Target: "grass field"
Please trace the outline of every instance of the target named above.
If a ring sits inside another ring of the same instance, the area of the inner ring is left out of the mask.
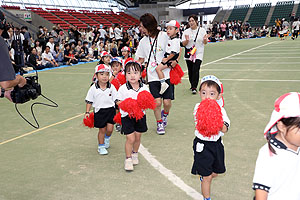
[[[153,167],[140,153],[140,163],[131,174],[124,171],[124,149],[125,137],[116,132],[113,133],[108,156],[100,156],[97,152],[97,130],[83,127],[82,120],[85,109],[84,99],[86,95],[94,69],[96,63],[90,63],[69,67],[40,72],[39,77],[43,94],[52,99],[59,104],[59,108],[52,108],[41,106],[36,106],[35,111],[41,126],[37,131],[32,128],[21,119],[15,111],[14,105],[3,99],[0,104],[1,113],[0,118],[1,125],[0,136],[0,200],[92,200],[96,199],[115,200],[158,200],[162,199],[187,200],[197,199],[190,194],[194,190],[200,193],[200,184],[197,176],[193,176],[190,172],[193,160],[192,143],[194,136],[193,107],[199,100],[199,96],[191,94],[186,75],[182,84],[176,86],[175,98],[169,118],[169,123],[164,136],[157,135],[153,112],[147,112],[148,132],[143,135],[142,140],[144,151],[150,153],[162,166]],[[259,148],[266,142],[263,136],[263,130],[269,119],[275,99],[285,93],[292,91],[299,91],[300,79],[300,41],[281,41],[277,38],[266,38],[209,44],[206,46],[203,66],[201,70],[201,77],[208,74],[213,74],[220,78],[224,85],[225,108],[231,121],[231,127],[229,131],[223,138],[225,147],[227,172],[213,180],[212,187],[212,200],[245,200],[252,199],[254,193],[251,188],[256,158]],[[22,113],[30,118],[30,103],[19,106]],[[177,188],[173,183],[178,179],[166,178],[167,172],[183,181]],[[181,67],[186,71],[186,64],[181,60]],[[41,97],[37,101],[46,102]],[[190,186],[187,190],[183,185]]]

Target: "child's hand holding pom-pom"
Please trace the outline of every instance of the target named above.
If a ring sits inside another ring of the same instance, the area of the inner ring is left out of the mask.
[[[150,93],[147,91],[143,91],[139,93],[137,97],[137,102],[141,109],[145,110],[146,109],[150,109],[154,110],[156,107],[156,102],[154,98],[151,93]]]
[[[136,120],[142,119],[144,115],[144,114],[138,104],[137,100],[135,100],[131,98],[126,98],[126,99],[122,101],[119,105],[120,109],[121,109],[126,112],[127,112],[129,117],[132,118],[136,118]]]
[[[90,128],[94,128],[94,112],[91,113],[87,115],[88,114],[86,114],[83,120],[83,124],[88,127]]]
[[[196,114],[196,128],[199,132],[201,134],[206,137],[210,137],[218,134],[218,133],[221,129],[223,126],[223,120],[222,116],[221,109],[216,100],[208,99],[204,99],[200,104],[197,109]]]
[[[120,112],[116,114],[113,119],[115,123],[117,123],[121,125],[122,125],[121,118],[121,113]]]

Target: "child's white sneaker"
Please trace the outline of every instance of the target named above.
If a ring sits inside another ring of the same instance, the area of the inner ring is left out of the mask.
[[[98,153],[101,155],[107,155],[108,153],[108,152],[105,147],[106,146],[99,146],[98,149]]]
[[[133,171],[134,167],[133,169],[133,162],[132,158],[127,158],[126,160],[125,158],[124,166],[125,164],[124,169],[127,171]]]
[[[139,163],[138,157],[138,153],[132,153],[132,159],[133,165],[138,165]]]
[[[167,90],[169,86],[168,83],[164,82],[163,83],[162,81],[161,86],[160,94],[162,94]]]

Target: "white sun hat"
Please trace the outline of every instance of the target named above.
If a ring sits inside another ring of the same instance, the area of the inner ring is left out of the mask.
[[[205,82],[210,80],[211,81],[215,82],[216,83],[217,83],[220,88],[221,91],[220,94],[223,94],[224,90],[223,89],[223,85],[222,83],[216,76],[212,75],[206,75],[208,76],[204,76],[201,80],[200,85]],[[224,107],[224,100],[223,96],[218,100],[216,100],[220,107]]]
[[[271,118],[269,122],[265,128],[264,132],[265,136],[269,131],[270,135],[278,132],[277,125],[276,127],[277,122],[283,118],[298,117],[300,117],[300,93],[296,92],[291,92],[283,95],[276,99],[274,106],[274,109],[272,113]]]

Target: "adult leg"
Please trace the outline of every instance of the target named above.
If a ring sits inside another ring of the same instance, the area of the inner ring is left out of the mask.
[[[191,86],[191,90],[192,88],[192,82],[193,76],[192,78],[193,74],[193,62],[189,60],[186,60],[186,62],[188,70],[189,81]]]
[[[198,83],[199,83],[200,73],[200,68],[202,61],[198,59],[194,62],[196,63],[193,63],[193,67],[192,67],[193,69],[192,74],[193,72],[192,77],[192,88],[197,89]]]

